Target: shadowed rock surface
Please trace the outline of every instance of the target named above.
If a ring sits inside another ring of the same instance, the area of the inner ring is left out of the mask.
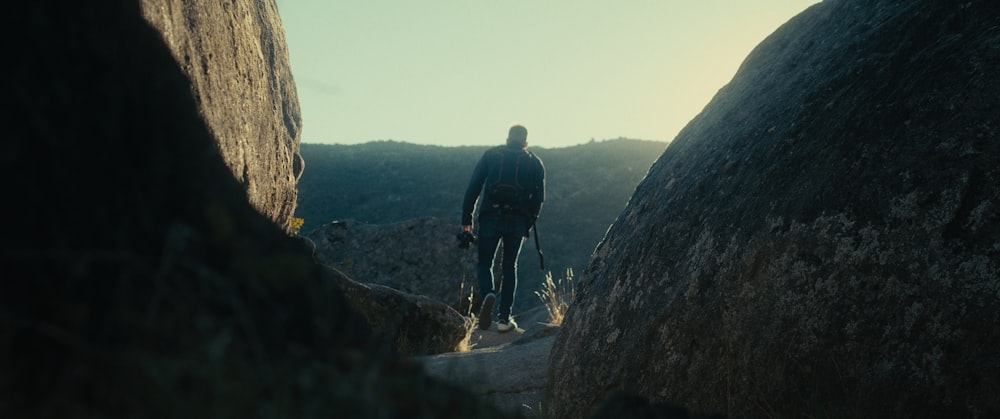
[[[227,1],[211,0],[194,3],[180,0],[141,0],[143,15],[160,32],[180,66],[189,79],[200,113],[217,142],[220,151],[234,176],[243,186],[251,202],[259,211],[287,229],[295,209],[297,194],[296,183],[303,170],[303,161],[299,153],[301,114],[283,29],[275,1]]]
[[[384,285],[407,293],[425,296],[457,308],[463,300],[468,302],[468,296],[476,284],[475,274],[476,254],[474,245],[469,249],[459,249],[456,237],[459,221],[442,218],[425,217],[386,225],[372,225],[350,220],[329,223],[314,230],[306,236],[315,243],[317,258],[360,282]]]
[[[293,238],[249,204],[244,186],[234,179],[191,93],[190,84],[158,32],[145,21],[138,1],[70,2],[38,1],[14,3],[0,20],[2,30],[24,35],[7,50],[9,76],[0,79],[11,105],[3,120],[8,128],[0,159],[0,172],[17,204],[8,206],[12,218],[0,241],[3,276],[0,286],[0,417],[149,417],[507,417],[462,390],[426,377],[417,366],[386,353],[338,291],[338,276],[314,262],[305,241]]]
[[[200,113],[217,142],[220,152],[233,174],[244,187],[251,203],[262,213],[286,228],[294,210],[297,195],[296,182],[303,170],[299,147],[300,111],[282,26],[274,1],[201,2],[194,8],[178,0],[142,0],[143,16],[162,33],[164,40],[189,80]],[[452,350],[457,341],[453,337],[456,321],[442,307],[388,290],[371,290],[343,277],[344,289],[350,289],[355,308],[365,308],[364,314],[378,334],[389,339],[395,349],[403,353]],[[421,333],[403,333],[407,328],[400,329],[401,323],[420,325]],[[396,320],[390,321],[386,316],[390,311]],[[373,300],[386,306],[372,305]]]
[[[537,417],[541,415],[543,401],[541,396],[545,389],[547,360],[554,336],[549,336],[518,345],[507,344],[494,347],[475,348],[470,351],[445,354],[419,360],[429,375],[454,383],[493,403],[502,410],[530,417]],[[500,332],[488,331],[495,334]]]
[[[547,316],[544,310],[536,309],[518,316],[519,328],[506,332],[498,332],[494,326],[488,330],[474,329],[470,341],[472,348],[468,351],[414,358],[429,375],[457,384],[508,412],[521,414],[527,417],[543,417],[543,394],[547,378],[546,374],[550,348],[558,327],[542,323]]]
[[[658,160],[606,236],[577,284],[576,300],[552,349],[547,400],[552,418],[585,418],[612,389],[638,394],[655,403],[684,406],[695,412],[747,417],[994,417],[1000,414],[1000,141],[1000,3],[988,1],[876,1],[826,0],[793,19],[755,49],[733,79],[681,133]]]
[[[622,391],[614,391],[604,399],[589,419],[617,419],[621,418],[638,419],[725,419],[723,415],[700,415],[691,413],[687,408],[651,402],[648,398],[635,394]]]
[[[376,336],[390,345],[396,353],[406,355],[436,354],[455,351],[461,341],[466,337],[468,329],[467,323],[471,321],[449,306],[424,296],[409,294],[381,285],[359,283],[343,276],[339,284],[351,307],[364,316]]]

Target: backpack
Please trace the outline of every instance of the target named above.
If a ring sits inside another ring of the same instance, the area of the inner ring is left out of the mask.
[[[497,177],[488,184],[486,191],[492,202],[503,206],[519,208],[529,201],[531,193],[528,189],[535,175],[533,161],[534,157],[529,151],[517,149],[519,150],[504,150],[500,152]]]

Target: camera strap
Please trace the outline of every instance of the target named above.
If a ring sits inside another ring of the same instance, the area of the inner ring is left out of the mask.
[[[534,237],[535,244],[537,253],[538,253],[540,261],[540,269],[544,271],[545,267],[544,262],[544,255],[540,247],[539,241],[538,234],[537,222],[533,223]]]

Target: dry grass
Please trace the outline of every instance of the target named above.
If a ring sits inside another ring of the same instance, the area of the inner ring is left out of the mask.
[[[472,350],[477,344],[471,343],[471,339],[475,330],[478,326],[478,320],[474,317],[466,317],[465,320],[466,333],[464,338],[459,342],[455,349],[456,352],[466,352]]]
[[[566,270],[564,278],[554,279],[551,272],[547,273],[541,289],[535,293],[542,301],[548,313],[548,323],[557,326],[561,325],[570,305],[575,297],[575,291],[573,283],[573,272],[571,268]],[[473,293],[471,284],[466,288],[466,282],[464,276],[461,283],[459,297],[460,301],[465,300],[460,306],[465,307],[465,312],[461,313],[465,319],[466,336],[456,345],[455,352],[466,352],[473,349],[477,344],[471,342],[474,333],[478,327],[478,316],[472,312],[472,305]]]
[[[468,292],[466,292],[465,277],[463,276],[460,289],[459,300],[466,299],[464,306],[468,308],[466,313],[461,313],[465,319],[465,324],[466,332],[464,337],[458,344],[455,349],[456,352],[466,352],[474,348],[475,344],[470,342],[475,330],[478,326],[478,317],[472,314],[472,300],[473,298],[472,285],[470,284]]]
[[[546,274],[546,279],[540,291],[534,293],[541,299],[545,306],[549,316],[549,323],[557,326],[562,324],[569,307],[575,297],[575,290],[573,284],[573,272],[570,267],[566,272],[565,277],[554,281],[551,272]]]

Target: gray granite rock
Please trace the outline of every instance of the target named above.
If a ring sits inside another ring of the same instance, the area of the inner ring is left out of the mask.
[[[474,244],[470,249],[459,249],[456,234],[459,230],[458,221],[442,218],[424,217],[386,225],[372,225],[350,220],[329,223],[314,230],[306,236],[315,243],[317,259],[333,267],[359,282],[383,285],[411,294],[422,295],[449,305],[468,315],[468,296],[476,286],[475,271],[476,253]]]
[[[806,10],[761,43],[746,60],[734,78],[677,137],[651,169],[577,281],[576,300],[553,347],[546,400],[552,418],[585,418],[610,391],[624,391],[660,404],[684,406],[696,413],[719,413],[741,417],[988,417],[1000,415],[1000,111],[1000,4],[993,2],[827,0]]]
[[[232,173],[244,188],[251,202],[259,211],[287,229],[295,209],[297,193],[296,183],[304,168],[304,162],[299,153],[301,113],[288,55],[284,32],[275,1],[220,1],[142,0],[143,16],[158,30],[189,80],[201,115],[218,143],[218,148]]]
[[[545,336],[515,345],[516,340],[494,346],[478,346],[469,351],[443,354],[432,356],[415,358],[423,367],[427,374],[461,386],[504,411],[529,417],[544,417],[544,402],[543,397],[546,381],[546,367],[554,336]],[[518,339],[519,331],[503,333],[493,330],[478,333],[496,335],[500,338]]]
[[[350,306],[364,317],[377,337],[388,344],[395,353],[402,355],[416,355],[437,354],[455,351],[468,334],[472,320],[461,315],[457,311],[441,302],[422,296],[405,293],[386,286],[374,284],[363,284],[341,275],[338,284],[345,295]]]

